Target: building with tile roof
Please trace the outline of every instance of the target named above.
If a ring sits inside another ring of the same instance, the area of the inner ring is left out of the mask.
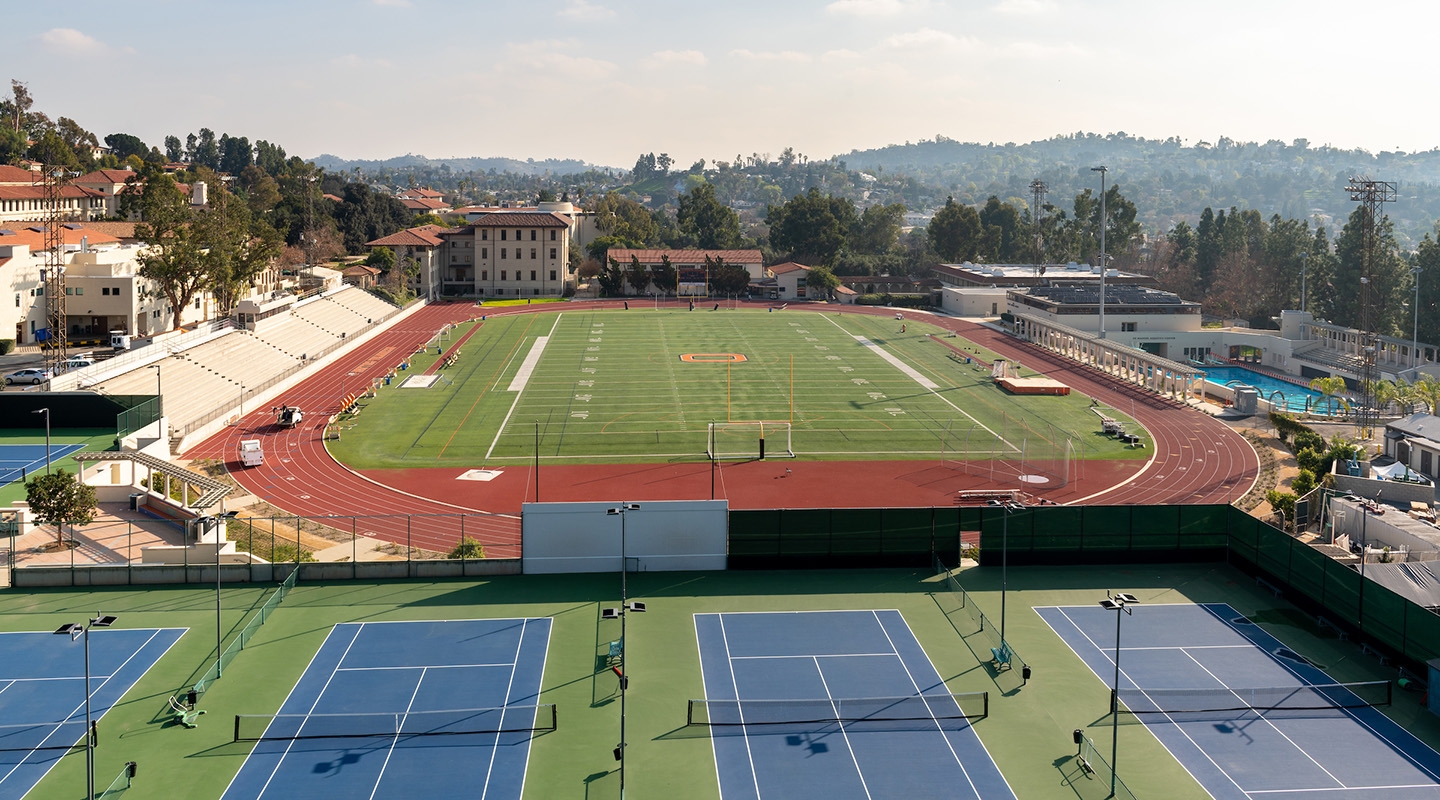
[[[40,172],[0,164],[0,223],[24,222],[49,218],[49,210],[46,205],[44,187],[38,183]],[[85,221],[106,215],[106,202],[103,194],[72,182],[62,188],[62,217],[68,220]]]
[[[442,295],[508,299],[564,296],[573,290],[574,282],[569,265],[570,221],[562,215],[554,213],[506,211],[485,215],[463,227],[429,231],[443,243],[438,251],[436,280],[428,285],[420,282],[420,289]],[[370,244],[383,244],[383,239]]]
[[[403,230],[366,243],[367,248],[388,247],[395,253],[398,263],[407,259],[416,268],[408,286],[417,296],[433,300],[439,297],[442,291],[441,250],[445,243],[439,234],[449,229],[437,225],[425,225]]]

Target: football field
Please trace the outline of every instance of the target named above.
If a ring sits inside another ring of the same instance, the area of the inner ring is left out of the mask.
[[[763,438],[766,458],[843,459],[939,459],[971,464],[991,459],[1038,461],[1142,457],[1146,454],[1097,435],[1098,419],[1085,396],[1013,396],[993,384],[988,365],[994,356],[919,320],[837,313],[696,308],[612,310],[571,307],[559,312],[501,315],[448,331],[362,405],[359,415],[341,417],[331,449],[339,460],[357,468],[516,464],[538,459],[546,463],[595,463],[756,458]],[[441,364],[458,347],[453,365]]]

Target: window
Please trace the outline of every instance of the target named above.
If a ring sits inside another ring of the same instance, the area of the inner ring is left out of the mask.
[[[502,229],[500,232],[501,233],[501,237],[500,237],[502,241],[506,240],[508,231]]]
[[[502,295],[504,294],[504,290],[505,289],[501,288],[496,290],[496,294],[498,295]]]
[[[488,270],[481,270],[481,280],[488,280]]]
[[[552,269],[549,272],[549,280],[553,281],[556,280],[556,271]]]
[[[522,239],[522,230],[518,229],[516,231],[516,240],[518,241]]]
[[[459,258],[458,254],[456,254],[452,253],[452,264],[458,262]]]
[[[530,240],[535,241],[537,237],[537,231],[533,229],[530,232]]]
[[[505,280],[507,279],[507,271],[503,270],[500,273],[500,280],[504,281]]]
[[[549,258],[553,260],[557,257],[557,249],[552,247],[549,251]]]
[[[15,296],[15,305],[17,308],[21,307],[21,295],[17,293]]]
[[[530,258],[534,261],[537,257],[536,252],[536,248],[532,247],[530,251]]]
[[[556,231],[552,229],[549,233],[550,233],[550,237],[549,237],[551,241],[555,241],[556,239]]]
[[[540,290],[538,288],[534,288],[536,289],[533,289],[533,294],[537,296],[540,294]]]
[[[1121,322],[1121,332],[1133,332],[1137,331],[1138,322]]]
[[[482,252],[481,255],[482,259],[489,259],[488,252],[488,247],[483,247],[485,248],[481,248]]]
[[[505,260],[507,257],[507,248],[500,248],[500,259]]]
[[[535,282],[536,278],[536,271],[531,269],[530,274],[530,280]]]
[[[487,240],[488,242],[488,230],[486,230],[482,229],[481,233],[482,233],[481,239],[483,240]]]

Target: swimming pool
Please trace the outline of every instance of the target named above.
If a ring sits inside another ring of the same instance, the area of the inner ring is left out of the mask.
[[[1259,391],[1260,399],[1272,402],[1288,411],[1297,412],[1307,412],[1307,401],[1322,414],[1326,405],[1322,394],[1306,387],[1279,380],[1241,367],[1226,367],[1206,366],[1204,370],[1208,381],[1223,386],[1235,381],[1255,387]],[[1280,396],[1271,396],[1280,391],[1284,396],[1283,403]]]

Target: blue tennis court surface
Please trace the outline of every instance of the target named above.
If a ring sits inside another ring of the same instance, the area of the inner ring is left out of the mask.
[[[519,800],[534,732],[465,733],[431,736],[409,735],[417,729],[405,720],[443,718],[442,729],[462,718],[515,716],[511,726],[529,725],[540,690],[551,625],[549,618],[442,621],[348,623],[335,626],[281,708],[280,715],[298,715],[272,721],[268,735],[307,738],[260,740],[222,797],[226,800],[245,798],[441,798],[464,797]],[[399,734],[381,734],[373,729],[387,718],[399,720]]]
[[[711,708],[712,739],[722,797],[726,800],[767,797],[862,798],[1011,798],[1015,796],[967,720],[943,718],[958,709],[945,684],[897,610],[696,614],[695,620],[707,702],[741,700],[732,708],[737,719],[715,721],[719,712]],[[840,709],[846,698],[921,698],[920,703],[930,717],[906,722],[862,721],[768,724],[754,719],[775,707],[770,701],[806,701],[780,711],[780,718],[805,719],[810,704]]]
[[[25,445],[11,444],[2,444],[0,448],[0,485],[19,481],[44,469],[46,462],[46,448],[44,444]],[[82,449],[83,445],[78,444],[51,445],[50,461],[53,465],[61,459]],[[75,471],[72,464],[71,472]]]
[[[1147,713],[1137,716],[1213,797],[1265,800],[1412,800],[1440,798],[1440,756],[1374,707],[1313,710],[1235,711],[1199,713]],[[1297,694],[1322,692],[1303,688],[1335,683],[1331,678],[1225,604],[1193,605],[1135,605],[1132,617],[1122,620],[1121,689],[1140,689],[1136,700],[1163,696],[1162,690],[1204,689],[1215,694],[1217,706],[1240,699],[1248,688],[1294,689]],[[1114,675],[1115,613],[1096,606],[1037,608],[1038,613],[1109,687]]]
[[[74,744],[83,744],[85,729],[84,641],[46,632],[0,633],[0,764],[0,800],[17,800],[29,792]],[[103,716],[183,634],[185,629],[110,629],[93,631],[90,643],[91,715],[103,733]]]

